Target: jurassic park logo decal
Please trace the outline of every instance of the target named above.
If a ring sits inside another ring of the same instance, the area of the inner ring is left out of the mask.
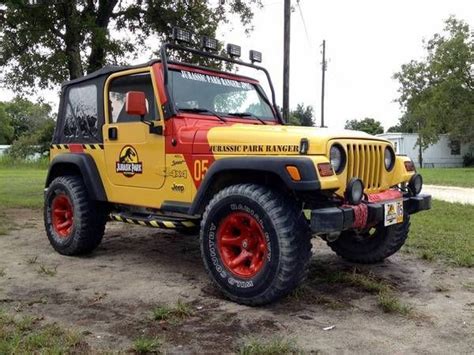
[[[116,163],[116,172],[122,174],[127,177],[131,177],[137,174],[141,174],[143,169],[142,168],[142,164],[139,160],[138,154],[135,148],[131,146],[124,146],[120,152],[119,159]]]

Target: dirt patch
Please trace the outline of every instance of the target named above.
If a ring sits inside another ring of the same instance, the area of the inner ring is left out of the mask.
[[[80,332],[90,348],[100,350],[129,350],[133,340],[141,336],[160,337],[164,342],[164,350],[173,353],[212,353],[236,351],[244,338],[251,337],[267,338],[277,336],[293,339],[303,351],[374,353],[469,353],[474,347],[474,294],[472,270],[419,261],[407,254],[398,254],[381,264],[370,266],[358,266],[344,262],[336,256],[320,240],[314,240],[314,255],[309,276],[303,287],[287,298],[273,305],[257,308],[242,306],[225,300],[209,281],[201,261],[197,238],[174,233],[109,222],[103,243],[92,255],[85,257],[65,257],[56,253],[49,244],[43,229],[41,211],[10,210],[5,212],[10,221],[23,228],[11,230],[0,239],[0,307],[8,312],[33,315]],[[409,315],[388,314],[378,305],[377,288],[340,275],[355,274],[389,286],[392,293],[412,310]],[[190,316],[172,322],[152,320],[152,309],[157,306],[174,306],[179,299],[193,309]],[[56,271],[47,274],[42,269]],[[336,326],[330,330],[322,330],[331,326]]]

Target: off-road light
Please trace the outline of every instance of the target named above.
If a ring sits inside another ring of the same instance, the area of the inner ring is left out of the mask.
[[[309,142],[307,138],[302,138],[300,142],[299,153],[305,155],[308,153],[309,149]]]
[[[337,175],[343,171],[345,164],[346,159],[345,156],[345,152],[343,148],[338,144],[333,144],[330,150],[330,161],[333,168]]]
[[[177,28],[179,27],[174,27],[173,29],[172,36],[173,40],[179,42],[191,43],[192,39],[192,35],[191,32],[183,29]]]
[[[414,161],[408,160],[410,161],[405,161],[404,164],[406,171],[409,172],[416,171],[415,166],[413,162]]]
[[[356,205],[360,203],[363,197],[364,186],[362,181],[360,179],[356,178],[352,178],[347,185],[345,195],[346,200],[350,203],[348,204]]]
[[[232,57],[239,58],[241,55],[241,47],[237,45],[232,44],[228,43],[230,44],[227,44],[227,54]]]
[[[395,154],[392,148],[388,146],[385,148],[384,155],[384,164],[387,171],[391,171],[393,169],[395,162]]]
[[[419,174],[414,174],[411,178],[408,184],[408,188],[412,195],[417,195],[421,192],[422,188],[423,182],[422,176]]]
[[[263,62],[262,61],[262,53],[258,51],[252,50],[250,50],[249,53],[249,58],[252,63],[258,62],[259,63]]]
[[[218,43],[216,39],[207,36],[203,36],[201,39],[201,45],[202,49],[212,51],[217,51],[217,49]]]

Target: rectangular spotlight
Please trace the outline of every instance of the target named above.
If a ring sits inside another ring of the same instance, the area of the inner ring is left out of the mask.
[[[183,29],[177,28],[179,27],[175,27],[174,26],[172,36],[173,34],[173,40],[180,42],[191,43],[192,39],[192,35],[191,32]]]
[[[259,63],[263,62],[262,61],[262,53],[258,51],[252,50],[250,50],[249,54],[249,58],[252,63],[258,62]]]
[[[217,51],[217,49],[218,43],[216,39],[207,36],[203,36],[201,40],[201,45],[202,49],[212,51]]]
[[[231,44],[227,44],[227,51],[228,55],[232,57],[239,58],[241,55],[241,47],[237,45]]]

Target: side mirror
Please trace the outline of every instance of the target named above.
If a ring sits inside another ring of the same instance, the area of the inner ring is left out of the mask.
[[[126,95],[125,106],[125,110],[128,115],[139,115],[143,121],[145,115],[148,113],[146,102],[146,97],[144,92],[138,91],[129,91]]]

